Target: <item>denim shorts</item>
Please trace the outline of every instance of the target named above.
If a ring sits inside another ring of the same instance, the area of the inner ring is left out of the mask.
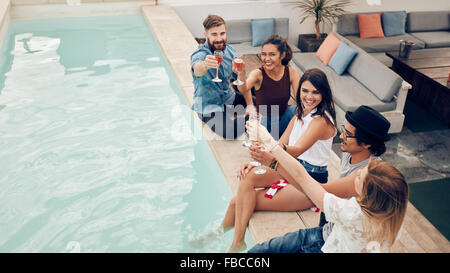
[[[328,175],[327,166],[316,166],[309,163],[303,160],[297,158],[298,161],[303,165],[306,170],[314,179],[320,183],[327,183],[328,179]]]
[[[256,245],[247,252],[252,253],[322,253],[321,249],[325,242],[324,242],[322,234],[322,227],[317,227],[313,228],[305,229],[300,229],[297,231],[288,233],[280,237],[276,237],[266,242],[261,243]]]

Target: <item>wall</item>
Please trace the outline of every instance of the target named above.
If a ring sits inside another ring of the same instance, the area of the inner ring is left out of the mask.
[[[230,19],[256,18],[279,17],[290,17],[290,34],[288,38],[290,42],[297,44],[298,34],[303,33],[314,33],[313,19],[305,21],[301,26],[298,19],[300,11],[288,3],[294,1],[280,0],[259,0],[247,1],[225,0],[159,0],[159,3],[171,5],[177,12],[195,37],[203,37],[203,33],[202,20],[209,14],[217,14],[222,16],[225,20]],[[405,10],[410,11],[450,10],[450,0],[381,0],[382,6],[372,6],[368,5],[366,0],[354,0],[352,5],[346,9],[350,12],[383,11]],[[326,33],[332,28],[329,26],[325,28]]]

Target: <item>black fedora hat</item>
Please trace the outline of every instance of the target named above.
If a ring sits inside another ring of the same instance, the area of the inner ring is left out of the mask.
[[[353,112],[347,111],[345,117],[354,127],[361,131],[370,138],[375,140],[384,142],[390,139],[388,131],[390,127],[390,122],[383,116],[379,112],[368,106],[362,105]]]

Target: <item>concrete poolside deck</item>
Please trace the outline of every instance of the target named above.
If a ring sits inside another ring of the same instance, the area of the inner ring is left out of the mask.
[[[143,6],[142,11],[164,54],[189,105],[193,104],[193,87],[190,66],[189,56],[198,47],[195,39],[177,14],[170,6]],[[413,205],[409,204],[406,218],[400,235],[391,252],[439,252],[450,253],[450,243]],[[256,212],[252,217],[249,224],[250,231],[256,243],[262,242],[274,237],[302,228],[314,227],[318,224],[319,214],[308,210],[295,212]],[[203,134],[218,163],[232,193],[236,193],[238,183],[236,175],[240,165],[250,159],[248,152],[242,148],[239,141],[217,140],[216,135],[210,131],[207,126],[203,126]],[[12,5],[65,3],[65,0],[12,0],[0,1],[0,28],[8,20]],[[339,158],[334,152],[329,163],[330,181],[338,176]],[[82,0],[81,3],[94,2],[127,2],[123,0]],[[150,4],[154,1],[144,1]],[[129,2],[143,2],[130,0]]]
[[[189,56],[198,46],[197,42],[174,10],[168,6],[158,5],[160,6],[142,6],[143,13],[161,47],[171,67],[189,105],[193,104],[193,87],[190,66]],[[410,203],[400,235],[390,252],[439,252],[450,253],[450,242]],[[250,221],[249,228],[255,243],[263,242],[273,237],[282,235],[300,228],[307,228],[317,226],[319,219],[319,214],[308,210],[293,212],[255,212]],[[203,133],[222,171],[232,193],[236,193],[238,181],[236,175],[240,165],[250,159],[247,151],[241,147],[240,141],[219,140],[207,126],[203,126]],[[329,164],[329,180],[338,178],[339,162],[339,157],[333,152]]]

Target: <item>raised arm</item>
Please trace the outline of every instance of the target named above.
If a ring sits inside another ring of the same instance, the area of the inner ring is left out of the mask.
[[[358,172],[356,170],[352,175],[330,181],[324,184],[320,184],[325,190],[325,191],[333,194],[341,198],[349,198],[357,195],[355,188],[354,181],[356,176]],[[310,208],[313,204],[306,195],[303,190],[299,183],[292,183],[291,185],[295,187],[298,191],[302,192],[305,196],[305,198],[300,198],[299,200],[304,208]],[[277,172],[283,177],[289,181],[296,181],[285,168],[280,164],[277,169]],[[362,169],[363,167],[359,168]]]
[[[325,190],[341,198],[349,198],[353,196],[357,195],[355,188],[354,181],[358,173],[358,171],[354,171],[350,176],[345,177],[334,180],[322,185]],[[362,167],[357,170],[362,169],[365,167]]]
[[[209,69],[213,68],[215,69],[216,67],[217,69],[218,63],[214,56],[210,55],[207,55],[203,61],[199,61],[195,63],[194,64],[192,67],[194,74],[197,77],[201,77],[205,75]]]
[[[334,127],[328,124],[323,117],[318,117],[314,119],[308,127],[308,128],[297,141],[294,145],[288,146],[289,136],[292,132],[295,120],[295,117],[293,117],[290,122],[287,128],[283,134],[279,141],[280,145],[285,147],[287,152],[293,157],[296,158],[302,154],[306,151],[320,139],[329,139],[334,132]],[[273,161],[274,157],[269,153],[259,149],[250,147],[251,157],[258,161],[267,166]],[[279,166],[283,166],[282,162],[279,162]]]
[[[323,198],[326,191],[320,184],[310,176],[301,163],[291,156],[278,145],[277,145],[270,151],[284,167],[287,172],[295,181],[290,181],[296,188],[300,187],[303,191],[319,209],[323,210]]]
[[[254,104],[253,103],[251,89],[261,83],[262,78],[262,74],[260,70],[258,69],[253,69],[249,74],[248,78],[246,80],[245,77],[245,73],[240,73],[239,77],[242,82],[243,80],[244,84],[243,85],[237,86],[239,91],[242,93],[245,99],[247,106],[247,107]],[[253,110],[256,111],[255,107]]]
[[[291,87],[291,97],[292,95],[295,101],[295,99],[298,91],[300,79],[301,78],[299,73],[298,70],[291,66],[289,66],[290,75]]]
[[[298,161],[279,146],[277,141],[275,141],[265,127],[256,122],[250,122],[246,124],[250,135],[256,136],[258,140],[262,142],[268,151],[270,151],[275,158],[279,161],[287,172],[294,180],[289,182],[297,188],[301,188],[303,191],[319,209],[323,210],[323,198],[326,191],[320,184],[311,177],[302,165]]]

